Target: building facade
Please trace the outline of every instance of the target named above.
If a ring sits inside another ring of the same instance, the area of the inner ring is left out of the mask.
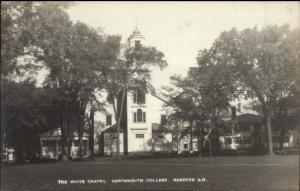
[[[57,159],[55,160],[61,159],[63,151],[62,144],[62,135],[61,128],[56,129],[52,130],[42,133],[40,136],[40,140],[41,152],[40,154],[41,158],[52,159]],[[75,132],[71,135],[69,135],[70,143],[70,156],[73,160],[74,159],[79,157],[79,139],[78,134],[79,133]],[[89,138],[88,134],[84,133],[82,139],[82,144],[83,142],[82,149],[82,157],[89,157],[90,153],[88,148],[89,142]]]
[[[166,121],[167,113],[163,108],[163,101],[159,99],[154,95],[149,92],[147,93],[138,87],[134,88],[136,89],[127,92],[124,101],[122,116],[120,123],[121,133],[120,150],[121,154],[128,154],[143,153],[157,151],[161,152],[172,150],[166,145],[172,145],[172,135],[170,131],[166,129],[164,121]],[[117,133],[111,129],[116,129],[116,120],[114,120],[114,116],[112,106],[108,105],[106,108],[107,112],[100,117],[105,127],[100,136],[96,132],[95,137],[95,151],[104,155],[114,155],[116,152],[116,141],[112,140],[117,138],[111,133]],[[128,46],[134,48],[139,48],[144,44],[145,38],[137,28],[135,29],[128,39]],[[117,105],[120,109],[121,99],[117,99]]]

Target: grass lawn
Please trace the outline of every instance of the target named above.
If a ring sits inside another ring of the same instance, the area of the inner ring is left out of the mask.
[[[52,163],[34,164],[29,164],[2,168],[1,173],[1,190],[103,190],[173,190],[299,190],[299,159],[298,155],[280,156],[276,155],[272,157],[268,156],[246,156],[210,157],[176,158],[144,159],[129,159],[117,161],[111,158],[98,158],[92,161],[68,162],[61,161]]]

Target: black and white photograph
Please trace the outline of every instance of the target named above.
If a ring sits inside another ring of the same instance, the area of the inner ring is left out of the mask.
[[[1,191],[102,190],[183,190],[206,191],[299,191],[300,113],[300,3],[296,1],[245,1],[211,1],[88,1],[1,1]]]

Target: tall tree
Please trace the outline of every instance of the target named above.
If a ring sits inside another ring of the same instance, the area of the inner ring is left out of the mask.
[[[214,152],[219,149],[219,139],[218,134],[219,130],[217,127],[224,113],[226,113],[230,105],[230,101],[236,97],[236,84],[233,77],[234,73],[232,72],[231,67],[227,64],[225,59],[218,54],[218,49],[213,48],[209,50],[200,51],[197,59],[198,63],[198,67],[196,68],[190,69],[189,74],[192,83],[191,88],[192,91],[195,92],[194,96],[198,103],[200,108],[202,109],[206,116],[209,120],[210,128],[209,134],[210,152],[212,147]],[[214,63],[218,63],[217,65]]]
[[[97,102],[94,94],[96,83],[99,90],[101,84],[95,70],[99,68],[99,65],[105,64],[102,60],[102,53],[103,45],[101,35],[93,29],[82,23],[73,24],[64,9],[72,4],[68,2],[5,2],[1,3],[1,15],[3,15],[1,25],[1,52],[1,69],[3,68],[1,75],[7,78],[16,73],[18,74],[21,67],[18,62],[19,56],[29,55],[33,57],[33,62],[40,63],[45,66],[49,73],[44,84],[46,89],[51,90],[51,95],[57,99],[63,107],[62,118],[62,130],[64,139],[68,136],[71,123],[76,124],[80,142],[80,155],[82,146],[82,138],[84,127],[85,113],[88,102],[93,103],[94,107]],[[64,150],[65,154],[70,152]]]
[[[171,79],[175,88],[171,87],[164,87],[165,92],[164,95],[168,101],[166,102],[165,106],[170,107],[176,107],[175,112],[171,114],[169,118],[172,123],[171,125],[175,128],[180,124],[184,126],[179,129],[182,136],[177,137],[180,139],[185,135],[190,135],[190,152],[193,152],[194,148],[193,147],[193,140],[195,136],[198,140],[198,144],[199,156],[202,152],[202,144],[204,140],[203,126],[202,123],[203,121],[207,120],[203,112],[199,106],[195,101],[193,96],[187,87],[191,85],[188,78],[184,78],[177,76],[172,76]],[[183,124],[188,123],[188,126]]]
[[[110,63],[103,70],[102,69],[105,83],[105,88],[108,93],[108,99],[113,106],[115,117],[117,124],[117,149],[116,156],[118,160],[120,157],[120,128],[122,116],[124,112],[125,104],[125,97],[128,92],[133,90],[138,87],[145,91],[149,88],[149,82],[151,78],[151,66],[163,68],[168,64],[164,59],[163,53],[157,50],[153,47],[144,47],[142,46],[138,48],[124,47],[123,54],[120,54],[121,50],[120,37],[112,36],[107,39],[107,44],[109,45],[107,50],[109,57],[107,57],[107,63]],[[116,104],[118,100],[119,104]]]
[[[189,103],[180,104],[182,111],[185,115],[189,114],[194,114],[195,125],[197,121],[200,126],[206,126],[205,120],[209,120],[210,126],[211,127],[209,135],[210,141],[213,139],[213,148],[218,148],[218,139],[216,135],[218,129],[216,127],[222,116],[228,109],[230,105],[229,102],[238,96],[239,89],[236,79],[236,74],[232,68],[232,58],[223,56],[224,47],[222,47],[222,43],[217,40],[209,50],[205,49],[198,52],[197,62],[198,66],[190,68],[186,77],[183,78],[179,77],[172,77],[172,79],[175,83],[175,87],[180,90],[180,94],[186,95],[185,98],[189,98]],[[200,128],[198,128],[198,134],[204,131]]]
[[[198,59],[198,67],[190,68],[188,74],[185,78],[175,77],[172,78],[175,83],[175,87],[179,90],[179,95],[174,97],[169,91],[168,93],[171,97],[170,101],[172,102],[180,108],[181,118],[182,119],[190,122],[190,129],[191,139],[194,134],[197,135],[198,141],[198,147],[201,149],[204,137],[204,129],[207,128],[207,119],[210,124],[209,142],[213,140],[213,148],[218,148],[218,138],[214,136],[217,131],[216,127],[219,122],[222,115],[228,109],[229,103],[233,98],[235,96],[233,79],[230,73],[230,69],[226,65],[218,66],[215,65],[217,58],[212,56],[212,51],[205,50],[200,52]],[[190,144],[192,145],[192,139]]]
[[[101,86],[101,81],[99,81],[97,70],[99,66],[104,64],[100,55],[103,48],[103,44],[102,37],[93,29],[82,23],[77,23],[72,25],[67,33],[61,38],[65,39],[60,50],[52,46],[45,46],[44,53],[40,56],[50,69],[50,73],[46,81],[49,86],[56,89],[59,93],[61,101],[66,107],[65,115],[67,124],[71,117],[75,122],[77,131],[79,138],[79,157],[81,157],[82,151],[82,138],[84,131],[85,117],[88,104],[98,102],[94,94],[97,86],[98,90]],[[68,124],[63,128],[68,135]],[[57,56],[61,62],[55,62]],[[54,53],[56,57],[51,57]],[[61,41],[56,43],[63,43]]]
[[[251,29],[246,29],[239,32],[234,29],[227,32],[223,32],[215,42],[213,48],[218,49],[217,55],[223,58],[232,69],[235,78],[241,88],[239,92],[247,98],[256,99],[260,104],[262,108],[262,112],[264,116],[267,129],[268,139],[268,149],[270,154],[273,155],[272,137],[271,120],[274,116],[274,113],[278,108],[279,101],[286,97],[290,96],[299,90],[299,66],[299,29],[290,30],[288,25],[284,25],[282,26],[268,26],[259,31],[256,27]],[[221,62],[216,62],[217,66]]]
[[[59,41],[62,40],[57,34],[64,34],[65,29],[71,24],[66,13],[63,11],[71,4],[68,2],[25,2],[20,1],[18,2],[1,2],[1,97],[4,104],[9,99],[11,99],[23,93],[16,90],[20,89],[15,84],[15,77],[22,76],[31,69],[35,70],[37,69],[36,65],[39,60],[39,56],[43,53],[42,49],[48,46],[55,45],[58,50],[58,47],[63,47],[53,43],[54,39]],[[9,117],[4,115],[8,113],[4,110],[8,107],[1,107],[1,119],[1,127],[6,127],[6,120]],[[26,102],[23,102],[23,107],[30,113],[36,113],[34,107],[26,107]],[[30,56],[32,60],[25,65],[20,58]],[[18,82],[25,88],[29,82],[27,76],[24,82]],[[52,55],[53,60],[56,59],[56,62],[60,62],[58,55]],[[12,92],[10,88],[16,89]],[[34,91],[32,93],[36,92],[38,91]],[[31,80],[30,83],[32,85]]]

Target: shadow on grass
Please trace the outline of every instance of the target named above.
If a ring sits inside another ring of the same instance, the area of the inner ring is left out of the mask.
[[[34,158],[36,159],[29,159],[21,161],[9,162],[3,162],[1,165],[2,168],[11,167],[21,166],[24,165],[28,165],[43,164],[54,163],[58,162],[58,160],[45,158],[40,159]]]
[[[290,148],[288,149],[283,149],[281,150],[277,149],[279,150],[274,150],[274,153],[278,155],[295,155],[295,154],[299,155],[300,153],[300,148]]]
[[[128,155],[122,155],[119,160],[131,160],[148,159],[152,159],[173,158],[189,158],[206,157],[210,157],[209,151],[208,153],[204,151],[201,155],[197,152],[189,153],[191,152],[183,152],[179,154],[176,152],[151,152],[135,153],[131,153]],[[266,153],[265,151],[257,152],[242,151],[230,150],[224,150],[226,151],[218,152],[216,153],[211,155],[211,157],[238,156],[256,156],[265,155]],[[117,161],[116,157],[114,156],[108,156],[104,157],[98,156],[94,158],[94,160],[111,161]]]
[[[1,167],[5,168],[8,167],[12,167],[31,164],[45,164],[61,162],[72,162],[76,163],[94,161],[100,160],[103,161],[111,161],[128,160],[151,159],[174,158],[194,158],[201,157],[205,158],[210,156],[209,152],[205,151],[200,155],[198,151],[193,153],[188,152],[184,152],[179,154],[176,152],[151,152],[137,153],[133,153],[129,155],[121,155],[119,160],[116,159],[116,156],[98,156],[96,155],[92,157],[78,158],[70,159],[65,161],[45,158],[39,159],[31,159],[19,162],[9,163],[1,163]],[[235,157],[242,156],[259,156],[268,155],[267,150],[263,149],[259,150],[223,150],[211,155],[211,157],[227,157],[237,156]],[[292,148],[294,149],[274,150],[275,155],[281,156],[284,155],[300,155],[300,148]]]

